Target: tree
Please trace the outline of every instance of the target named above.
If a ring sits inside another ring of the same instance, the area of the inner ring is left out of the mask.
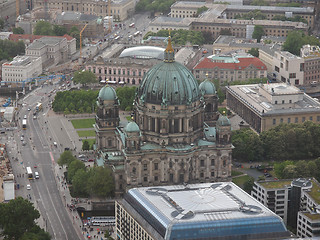
[[[0,60],[6,59],[8,60],[18,55],[23,55],[25,52],[25,46],[23,42],[23,41],[14,42],[6,39],[7,40],[0,40]]]
[[[25,199],[21,197],[17,197],[16,199],[9,201],[9,203],[0,203],[0,225],[3,230],[2,235],[7,239],[20,239],[25,234],[29,232],[37,234],[40,232],[40,228],[36,228],[35,219],[38,219],[40,216],[39,212],[34,207],[32,203]],[[48,237],[44,238],[40,238],[46,240],[51,238],[48,234],[44,234]],[[37,239],[36,237],[32,239]]]
[[[130,87],[124,86],[126,87],[117,88],[116,91],[118,97],[120,102],[120,109],[125,110],[132,110],[133,103],[135,95],[136,89],[136,87]]]
[[[79,71],[74,73],[73,81],[76,85],[77,84],[79,83],[83,85],[81,86],[86,86],[88,84],[92,83],[96,83],[97,81],[95,74],[90,71]]]
[[[13,34],[24,34],[24,30],[20,27],[16,28],[13,28]]]
[[[68,175],[66,176],[68,176],[68,180],[72,182],[72,180],[77,171],[81,169],[84,170],[86,169],[85,164],[81,161],[77,159],[73,161],[68,165],[68,172],[67,170]]]
[[[72,192],[73,196],[83,197],[87,197],[89,196],[87,188],[88,183],[89,173],[87,172],[83,169],[79,169],[75,174],[72,179]]]
[[[287,38],[283,45],[283,50],[288,51],[298,56],[300,55],[300,50],[303,44],[304,33],[301,31],[292,31],[288,33]]]
[[[4,20],[2,19],[0,19],[0,30],[2,30],[4,26]]]
[[[65,165],[69,166],[70,163],[76,160],[78,160],[73,156],[71,151],[64,151],[60,156],[59,160],[58,158],[58,163],[60,166]]]
[[[114,184],[112,175],[112,171],[110,168],[106,167],[95,167],[90,169],[89,174],[88,183],[87,187],[88,191],[91,196],[106,197],[112,197],[114,193]]]
[[[259,49],[257,48],[252,48],[247,52],[253,56],[258,57],[259,57]]]
[[[82,150],[89,150],[90,146],[88,141],[86,140],[85,139],[82,146]]]
[[[262,35],[263,37],[265,33],[263,27],[260,25],[255,25],[254,30],[252,36],[252,38],[257,39],[258,42],[260,42]]]
[[[68,33],[67,32],[67,31],[65,27],[57,25],[54,25],[53,27],[53,31],[56,36],[62,36]]]
[[[45,21],[38,21],[35,27],[34,31],[34,35],[41,35],[54,36],[53,26],[49,22]]]
[[[251,177],[246,181],[244,182],[243,186],[243,190],[247,192],[249,194],[251,194],[252,189],[253,190],[254,183],[254,179],[255,178]]]

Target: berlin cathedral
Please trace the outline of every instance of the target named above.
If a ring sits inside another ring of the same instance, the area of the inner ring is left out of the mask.
[[[119,112],[119,102],[115,90],[110,86],[105,86],[100,90],[97,100],[97,110],[95,127],[96,137],[96,145],[99,157],[104,160],[104,165],[112,168],[114,175],[116,196],[120,197],[129,189],[134,187],[200,183],[231,180],[232,151],[231,134],[231,125],[229,119],[218,112],[218,99],[215,86],[212,82],[205,80],[199,85],[191,72],[183,65],[175,61],[173,50],[170,37],[164,53],[164,61],[152,67],[145,75],[140,85],[137,89],[133,108],[132,121],[124,123],[120,121]]]

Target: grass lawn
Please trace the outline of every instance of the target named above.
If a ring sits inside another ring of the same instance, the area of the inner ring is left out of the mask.
[[[126,118],[129,122],[130,121],[132,120],[131,116],[126,116]]]
[[[238,177],[234,177],[232,180],[232,182],[236,184],[238,186],[242,188],[244,183],[250,179],[250,176],[246,175],[244,176]]]
[[[87,119],[77,119],[71,120],[71,122],[73,126],[75,129],[88,128],[93,128],[93,124],[95,123],[95,119],[94,118],[91,118]]]
[[[232,170],[231,176],[234,177],[244,174],[240,171]]]
[[[85,141],[88,141],[90,148],[88,149],[92,149],[92,145],[95,144],[95,139],[84,139],[83,138],[82,143]]]
[[[81,137],[94,137],[95,135],[95,131],[93,130],[84,130],[82,131],[77,131],[77,132],[80,138]]]

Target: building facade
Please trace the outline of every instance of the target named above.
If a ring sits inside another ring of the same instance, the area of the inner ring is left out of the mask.
[[[301,48],[300,53],[301,51],[300,55],[304,60],[304,80],[303,84],[305,85],[318,84],[320,81],[320,50],[319,46],[315,46],[305,45]]]
[[[42,62],[40,57],[22,56],[15,56],[12,62],[7,62],[2,64],[2,83],[9,84],[13,86],[22,84],[25,80],[26,81],[31,78],[38,77],[42,72]]]
[[[174,53],[170,40],[167,48],[164,52],[164,61],[154,66],[145,74],[139,87],[134,101],[133,122],[128,123],[124,128],[119,126],[119,103],[114,89],[107,85],[100,90],[97,102],[98,108],[95,127],[96,135],[96,145],[99,150],[100,162],[113,168],[115,176],[116,194],[120,195],[127,189],[140,186],[205,182],[230,179],[231,173],[231,155],[232,149],[231,138],[231,125],[226,116],[220,116],[218,112],[218,99],[213,83],[206,81],[199,85],[189,70],[174,60]]]
[[[77,12],[85,14],[95,15],[101,17],[109,16],[108,11],[108,1],[98,0],[99,1],[87,0],[82,0],[78,1],[74,0],[68,1],[70,0],[55,0],[47,2],[48,9],[54,9],[59,10],[63,12],[71,11],[72,12]],[[110,7],[110,13],[113,18],[118,20],[122,21],[126,19],[134,13],[135,2],[132,0],[112,1]],[[34,8],[44,8],[44,2],[40,0],[34,0]]]
[[[119,240],[127,240],[142,239],[146,240],[193,239],[223,239],[227,240],[252,239],[284,239],[290,235],[285,226],[282,219],[231,182],[216,182],[214,183],[190,184],[170,186],[135,188],[128,191],[123,200],[116,202],[116,233]]]
[[[315,123],[320,123],[320,103],[296,87],[287,83],[274,83],[270,84],[259,84],[241,85],[227,86],[226,91],[227,107],[243,118],[253,129],[259,133],[263,131],[268,130],[282,123],[302,123],[306,121],[311,121]]]
[[[209,80],[218,79],[222,83],[224,82],[243,81],[256,78],[267,78],[267,68],[265,64],[261,62],[258,58],[242,53],[234,53],[229,55],[216,55],[205,58],[196,65],[193,69],[193,73],[196,79],[200,80],[208,78]]]
[[[65,62],[66,61],[72,57],[69,54],[69,50],[67,40],[66,38],[47,37],[43,37],[34,41],[28,46],[26,47],[26,51],[25,55],[27,56],[36,57],[40,57],[42,62],[42,67],[44,68],[50,65],[54,65]]]

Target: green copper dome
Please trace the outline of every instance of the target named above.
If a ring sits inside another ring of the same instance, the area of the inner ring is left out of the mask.
[[[214,95],[216,94],[216,90],[215,86],[211,81],[207,80],[206,80],[202,82],[199,86],[201,92],[205,95]]]
[[[230,121],[227,116],[221,115],[220,114],[218,121],[217,120],[217,125],[222,126],[229,126],[231,125]]]
[[[104,86],[99,92],[98,98],[102,100],[109,101],[113,101],[117,99],[116,91],[111,87],[109,86]]]
[[[140,86],[138,89],[138,98],[143,101],[147,103],[159,104],[172,105],[181,105],[190,104],[200,99],[200,92],[198,84],[191,72],[185,67],[179,63],[173,61],[171,62],[165,61],[156,65],[149,70],[144,77]]]
[[[140,130],[138,125],[134,122],[129,122],[126,127],[125,130],[127,132],[139,132]]]

